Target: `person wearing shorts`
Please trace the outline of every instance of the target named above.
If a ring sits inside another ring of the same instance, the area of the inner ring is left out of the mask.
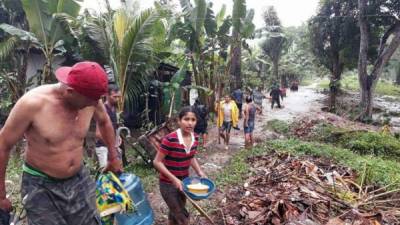
[[[118,156],[117,150],[115,146],[115,134],[110,120],[100,98],[107,93],[108,85],[107,75],[102,67],[94,62],[85,61],[78,63],[71,67],[61,67],[54,72],[59,83],[43,85],[33,89],[23,95],[17,102],[11,111],[0,133],[0,209],[7,212],[11,211],[12,205],[6,195],[5,179],[6,167],[12,147],[20,140],[25,138],[27,142],[24,154],[24,160],[21,197],[24,199],[28,225],[89,225],[100,224],[94,196],[95,186],[83,164],[84,152],[83,142],[89,129],[92,118],[95,120],[103,140],[107,147],[108,151],[107,165],[104,171],[110,171],[117,173],[122,171],[122,163]]]
[[[243,114],[243,120],[244,126],[243,124],[244,129],[245,139],[245,148],[250,148],[254,145],[253,133],[255,125],[255,121],[256,111],[261,111],[261,108],[257,106],[257,105],[253,103],[251,96],[247,96],[246,99],[246,103],[244,107]]]
[[[220,136],[224,139],[225,149],[228,150],[229,148],[230,131],[232,127],[237,127],[239,118],[239,111],[236,105],[235,101],[233,101],[229,95],[224,96],[224,100],[219,103],[216,104],[216,112],[218,112],[217,125],[218,129],[219,127]]]
[[[73,224],[92,225],[101,225],[100,218],[97,212],[95,193],[96,189],[95,182],[90,178],[88,170],[83,166],[79,169],[78,173],[71,177],[60,179],[52,177],[34,168],[27,163],[23,164],[23,172],[21,186],[21,196],[26,197],[26,201],[24,208],[29,212],[28,217],[28,224],[39,225],[46,224],[69,225]],[[59,214],[58,210],[62,210],[63,214]]]

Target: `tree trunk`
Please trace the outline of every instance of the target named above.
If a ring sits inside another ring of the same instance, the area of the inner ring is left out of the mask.
[[[195,79],[192,79],[192,83],[194,80],[194,84],[192,85],[198,85],[200,81],[198,76],[198,72],[196,66],[194,58],[193,53],[190,55],[191,65],[192,63],[193,74],[193,78]]]
[[[330,79],[330,85],[329,83],[330,91],[330,103],[329,105],[330,111],[334,111],[336,108],[336,101],[337,95],[339,92],[340,88],[339,83],[340,85],[341,76],[343,69],[343,64],[340,62],[339,57],[339,52],[335,52],[333,55],[332,75]]]
[[[373,68],[370,74],[368,74],[367,69],[367,62],[368,40],[367,17],[365,16],[367,5],[367,0],[358,0],[359,14],[360,36],[360,49],[358,65],[358,70],[359,80],[361,91],[361,99],[360,106],[362,111],[359,117],[360,120],[368,119],[372,117],[373,96],[373,92],[378,81],[382,73],[384,67],[394,53],[397,48],[400,44],[400,21],[398,21],[386,30],[380,41],[380,46],[377,59],[374,63]],[[390,43],[386,43],[390,36],[392,36]]]
[[[277,83],[278,81],[279,83],[280,78],[279,80],[278,66],[279,68],[278,61],[277,59],[272,61],[273,65],[273,69],[272,67],[273,72],[273,76]]]
[[[396,79],[395,83],[396,85],[400,85],[400,62],[396,71]]]
[[[233,38],[232,55],[230,69],[230,86],[231,92],[236,89],[241,87],[242,86],[241,75],[241,47],[240,36],[239,32],[234,32],[233,34]]]

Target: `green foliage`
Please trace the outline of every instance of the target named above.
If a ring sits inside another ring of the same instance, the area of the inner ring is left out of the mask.
[[[399,96],[400,98],[400,87],[395,85],[391,82],[390,82],[383,80],[379,80],[376,87],[376,94],[380,95]],[[345,75],[341,81],[341,86],[344,90],[355,91],[360,91],[358,79],[354,71],[349,71],[351,72],[346,72]],[[324,79],[317,85],[321,88],[329,89],[329,80],[325,79]]]
[[[277,133],[282,134],[288,134],[290,130],[289,124],[282,120],[274,119],[269,121],[268,120],[266,127],[268,129],[270,129]]]
[[[365,169],[365,164],[370,169],[366,179],[367,183],[372,184],[386,185],[396,183],[396,186],[400,186],[400,175],[398,172],[400,169],[400,163],[395,161],[375,156],[365,155],[359,155],[349,150],[342,148],[334,147],[330,145],[311,142],[305,142],[294,139],[288,140],[278,140],[269,142],[258,148],[266,148],[271,150],[275,150],[283,152],[288,152],[297,155],[308,155],[328,158],[333,160],[337,163],[355,169],[360,175]]]
[[[314,130],[312,139],[320,141],[337,145],[343,148],[349,149],[356,153],[363,155],[372,155],[390,159],[400,159],[400,141],[393,136],[392,135],[383,133],[366,131],[354,131],[346,129],[336,127],[332,125],[324,123],[320,123]]]
[[[400,158],[400,141],[393,136],[392,135],[374,132],[353,132],[344,135],[340,140],[342,146],[360,154],[366,155],[366,154],[378,156],[381,156],[385,158],[391,158],[399,160]]]

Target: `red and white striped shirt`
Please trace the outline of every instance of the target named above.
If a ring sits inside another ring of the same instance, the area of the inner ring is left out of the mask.
[[[196,134],[194,137],[194,141],[189,151],[185,151],[185,146],[182,140],[179,139],[178,131],[174,131],[164,137],[160,146],[159,151],[166,155],[163,161],[164,164],[169,171],[179,179],[182,180],[189,176],[189,170],[191,163],[192,159],[197,152],[198,141],[198,137]],[[168,177],[161,173],[160,174],[160,181],[168,183],[172,183]]]

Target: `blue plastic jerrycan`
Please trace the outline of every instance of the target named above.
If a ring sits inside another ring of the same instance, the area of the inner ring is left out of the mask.
[[[129,194],[135,205],[136,211],[130,214],[117,214],[116,217],[118,225],[152,225],[154,221],[154,215],[151,207],[147,198],[147,194],[144,192],[142,184],[139,177],[133,174],[124,173],[119,176],[122,183]]]

